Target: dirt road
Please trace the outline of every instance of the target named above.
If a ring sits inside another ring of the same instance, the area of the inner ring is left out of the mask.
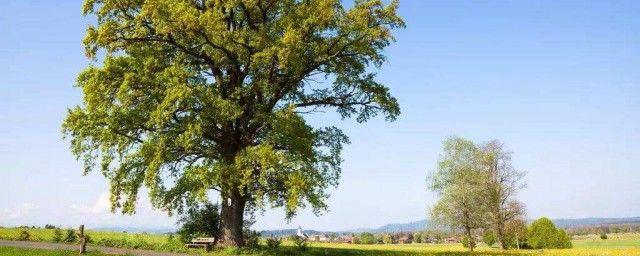
[[[87,246],[87,251],[92,251],[96,250],[104,253],[111,254],[124,254],[129,253],[134,255],[145,256],[187,256],[191,254],[187,254],[169,253],[144,250],[129,249],[117,248],[103,247]],[[76,250],[80,250],[78,245],[47,243],[33,242],[0,240],[0,246],[19,247],[27,248],[44,249],[59,249]]]

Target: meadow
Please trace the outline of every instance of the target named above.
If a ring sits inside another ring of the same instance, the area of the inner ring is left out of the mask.
[[[313,256],[342,255],[346,256],[365,255],[385,256],[406,255],[410,256],[427,255],[439,256],[444,255],[470,255],[461,244],[379,244],[371,245],[324,243],[311,243],[306,251],[299,251],[288,241],[284,241],[281,247],[275,250],[263,248],[259,249],[220,249],[207,253],[202,250],[194,249],[187,249],[174,236],[163,234],[143,234],[116,232],[94,231],[90,230],[86,232],[91,238],[91,245],[112,247],[144,249],[168,252],[192,253],[198,255],[235,255],[239,254],[251,256]],[[607,240],[602,240],[596,236],[589,236],[573,237],[573,249],[537,250],[514,250],[502,251],[496,248],[484,246],[478,246],[476,255],[593,255],[640,255],[640,234],[611,234]],[[7,240],[19,240],[22,230],[30,233],[29,241],[53,242],[53,230],[47,229],[0,228],[0,239]],[[23,249],[0,248],[0,255],[75,255],[77,254],[59,250],[40,252],[36,250],[27,253],[19,253]],[[93,253],[89,255],[101,255]]]
[[[78,251],[66,250],[58,250],[36,249],[23,248],[11,247],[0,247],[0,255],[7,256],[23,256],[27,255],[46,256],[65,256],[78,255]],[[105,256],[106,254],[94,251],[90,251],[85,255],[90,256]]]

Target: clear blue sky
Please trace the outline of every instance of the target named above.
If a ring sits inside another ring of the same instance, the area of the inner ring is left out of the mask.
[[[640,215],[640,26],[640,1],[557,1],[553,0],[449,1],[402,0],[400,13],[409,27],[396,32],[398,42],[387,50],[389,61],[380,73],[379,79],[388,85],[401,104],[402,116],[392,124],[377,119],[364,124],[339,120],[333,115],[311,118],[318,124],[337,124],[350,135],[352,142],[344,152],[343,176],[329,203],[331,211],[317,218],[305,210],[288,225],[280,210],[269,211],[258,218],[257,228],[277,228],[298,227],[332,230],[379,226],[391,222],[405,222],[426,218],[427,207],[436,200],[426,189],[425,176],[435,167],[443,138],[456,135],[479,141],[501,139],[514,153],[514,165],[528,172],[528,186],[518,197],[527,205],[529,217],[573,218],[578,217],[623,217]],[[174,225],[163,213],[153,212],[145,202],[136,217],[106,214],[105,195],[108,185],[99,172],[81,177],[81,165],[74,160],[61,136],[60,127],[67,108],[81,102],[80,90],[72,87],[77,73],[88,65],[81,43],[89,19],[80,15],[81,1],[6,1],[0,9],[0,150],[0,225],[43,225],[47,223],[69,226],[83,222],[91,226],[128,225],[151,227]]]

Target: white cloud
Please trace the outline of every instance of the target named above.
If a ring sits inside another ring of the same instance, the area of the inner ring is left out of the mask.
[[[70,207],[73,212],[71,218],[77,222],[93,226],[112,226],[135,227],[168,227],[173,228],[175,225],[175,218],[168,217],[166,213],[153,209],[146,194],[141,193],[136,209],[136,213],[132,216],[128,215],[123,215],[119,213],[111,213],[110,195],[109,191],[103,191],[97,198],[93,204],[75,204]]]
[[[37,205],[32,203],[24,203],[15,209],[11,210],[6,210],[5,208],[5,213],[8,213],[8,217],[11,218],[22,218],[35,211],[41,208]]]
[[[109,197],[109,193],[110,192],[106,191],[100,194],[97,200],[93,206],[93,207],[88,206],[84,205],[75,205],[75,204],[71,206],[72,209],[80,213],[87,214],[93,213],[94,214],[104,213],[108,213],[110,209],[111,204],[110,203]]]

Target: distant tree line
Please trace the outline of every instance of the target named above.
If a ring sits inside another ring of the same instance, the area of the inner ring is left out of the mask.
[[[606,234],[631,233],[636,233],[640,232],[640,223],[625,223],[621,224],[606,224],[587,226],[583,226],[568,228],[567,231],[570,235],[588,235],[592,234],[599,235],[603,233]]]

